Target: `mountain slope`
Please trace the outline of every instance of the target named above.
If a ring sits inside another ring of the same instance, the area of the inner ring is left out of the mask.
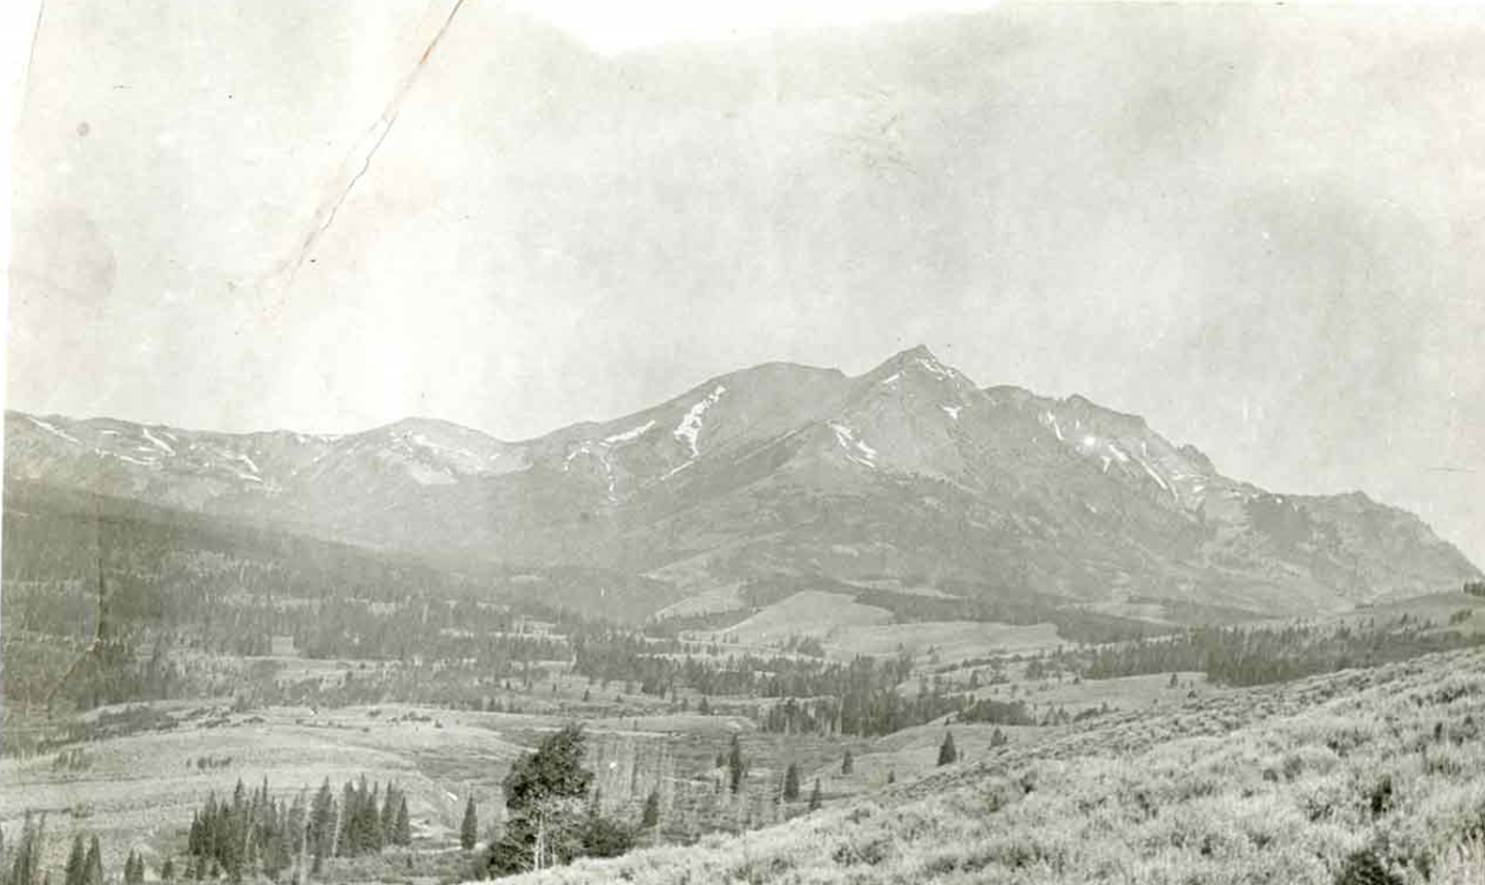
[[[970,598],[1045,597],[1060,603],[1114,608],[1144,600],[1178,601],[1271,614],[1316,612],[1450,588],[1480,573],[1415,517],[1355,493],[1336,496],[1282,496],[1221,475],[1201,451],[1168,442],[1138,417],[1111,411],[1077,396],[1057,400],[1008,386],[982,389],[921,347],[902,352],[861,376],[788,364],[769,364],[713,378],[664,403],[614,420],[573,425],[533,440],[507,443],[447,422],[414,419],[356,434],[318,437],[292,433],[218,434],[100,419],[81,421],[7,413],[6,477],[142,500],[155,505],[258,520],[371,546],[546,566],[573,565],[650,575],[685,593],[782,581],[804,587],[825,581],[899,592],[927,586]]]

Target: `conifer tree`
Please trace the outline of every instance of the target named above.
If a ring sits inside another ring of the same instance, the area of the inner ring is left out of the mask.
[[[631,841],[627,829],[593,812],[592,801],[586,801],[595,775],[583,766],[585,738],[580,725],[570,724],[543,739],[537,750],[518,759],[503,782],[507,819],[504,831],[490,853],[489,872],[500,875],[567,863],[581,854],[611,856],[625,851]]]
[[[471,792],[468,798],[460,832],[460,845],[466,851],[473,850],[478,838],[478,821],[475,801]]]
[[[645,829],[652,829],[658,825],[660,812],[660,796],[657,788],[648,794],[644,805],[642,814],[641,827]]]
[[[82,885],[82,878],[84,874],[86,861],[86,851],[82,836],[79,832],[74,837],[70,853],[66,864],[64,880],[65,885]]]
[[[821,786],[818,777],[814,782],[813,788],[810,796],[808,808],[811,812],[819,809],[822,804],[822,799]]]
[[[84,885],[104,885],[105,881],[101,857],[101,850],[98,838],[95,834],[91,838],[84,866],[85,870],[83,881]]]
[[[20,841],[16,849],[11,869],[10,882],[14,885],[39,885],[39,877],[42,847],[44,843],[45,815],[36,822],[28,811],[24,818]]]
[[[841,771],[842,775],[849,775],[853,774],[854,768],[854,758],[851,751],[847,749],[842,760]]]
[[[940,747],[939,751],[937,764],[940,766],[951,764],[957,761],[958,756],[951,731],[947,732],[944,740]]]
[[[406,847],[411,844],[410,820],[408,810],[406,795],[399,791],[399,801],[394,823],[395,844]]]
[[[380,829],[384,845],[396,844],[395,837],[397,806],[397,797],[399,792],[394,784],[389,783],[386,789],[380,815]]]
[[[790,763],[786,770],[783,787],[783,799],[786,801],[796,801],[799,797],[800,792],[799,773],[797,763]]]
[[[729,786],[731,793],[735,795],[739,793],[742,787],[746,769],[746,762],[742,753],[738,735],[734,734],[727,758],[727,764],[729,780]]]
[[[314,800],[309,823],[309,840],[313,857],[312,873],[317,874],[322,872],[324,859],[333,854],[336,831],[336,817],[337,811],[334,797],[327,778],[323,783]]]
[[[140,885],[144,879],[144,860],[132,849],[125,860],[124,875],[125,885]]]

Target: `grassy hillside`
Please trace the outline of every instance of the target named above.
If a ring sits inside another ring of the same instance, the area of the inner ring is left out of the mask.
[[[1485,653],[1473,650],[1195,699],[1176,708],[1120,713],[1092,719],[1055,740],[974,751],[974,758],[861,800],[841,803],[790,823],[736,836],[709,836],[694,846],[655,848],[610,861],[588,861],[516,880],[529,883],[628,881],[640,883],[783,882],[859,883],[918,882],[1359,883],[1480,882],[1485,867]]]

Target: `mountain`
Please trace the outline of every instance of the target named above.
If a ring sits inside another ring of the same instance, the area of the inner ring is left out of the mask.
[[[878,595],[989,600],[1039,599],[1113,614],[1167,612],[1181,606],[1269,615],[1331,611],[1455,587],[1480,572],[1415,516],[1354,493],[1329,496],[1280,495],[1222,475],[1201,451],[1169,442],[1140,419],[1074,396],[1055,400],[1012,386],[982,388],[920,346],[898,354],[863,376],[775,362],[708,380],[672,400],[615,420],[577,424],[536,439],[509,443],[448,422],[415,418],[356,434],[212,433],[120,421],[6,413],[6,480],[81,490],[204,514],[229,517],[382,549],[544,567],[571,566],[645,576],[673,589],[647,600],[684,600],[704,593],[737,599],[824,586]]]

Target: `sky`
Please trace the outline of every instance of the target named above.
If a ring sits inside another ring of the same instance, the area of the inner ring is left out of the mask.
[[[13,121],[6,406],[33,412],[115,417],[201,428],[349,432],[414,414],[449,419],[513,440],[641,409],[723,372],[774,359],[860,371],[920,342],[983,385],[1013,384],[1140,414],[1172,440],[1197,444],[1225,473],[1294,494],[1361,490],[1417,512],[1479,563],[1485,563],[1485,248],[1485,14],[1456,9],[1176,6],[748,3],[720,18],[681,3],[508,5],[484,0],[351,3],[47,0]]]

